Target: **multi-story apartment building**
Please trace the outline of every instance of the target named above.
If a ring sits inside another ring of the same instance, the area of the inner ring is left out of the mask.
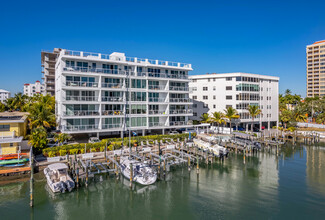
[[[55,66],[57,57],[60,52],[61,49],[57,48],[53,48],[55,49],[51,52],[49,51],[42,51],[41,54],[41,59],[42,71],[43,75],[42,79],[44,83],[45,89],[45,93],[47,94],[54,95],[55,93]]]
[[[45,95],[46,94],[45,91],[45,87],[44,85],[40,83],[41,82],[37,80],[34,84],[25,83],[24,86],[24,90],[23,88],[24,95],[30,96],[34,96],[36,94],[41,94]]]
[[[307,46],[306,49],[306,67],[307,91],[307,97],[324,96],[325,94],[325,40],[321,41],[319,41]]]
[[[235,108],[238,112],[240,116],[239,125],[246,126],[246,125],[250,126],[253,121],[249,114],[247,109],[249,105],[258,105],[262,111],[262,113],[258,118],[254,119],[254,124],[257,123],[256,127],[260,127],[263,126],[267,128],[277,125],[278,121],[278,89],[279,77],[270,76],[246,73],[224,73],[220,74],[212,73],[214,74],[196,75],[190,76],[191,82],[189,83],[190,87],[190,96],[193,100],[193,120],[200,120],[200,116],[204,113],[212,114],[214,112],[219,111],[223,112],[226,108],[231,107]]]
[[[7,99],[10,97],[10,92],[2,89],[0,89],[0,102],[2,102],[2,103]]]
[[[115,52],[109,55],[104,54],[72,51],[62,49],[58,57],[55,68],[56,102],[56,108],[57,122],[62,132],[74,134],[80,133],[117,134],[127,130],[144,134],[152,131],[162,133],[171,129],[186,128],[191,126],[188,117],[192,115],[192,103],[189,97],[188,72],[192,70],[191,64],[129,57],[122,53]]]

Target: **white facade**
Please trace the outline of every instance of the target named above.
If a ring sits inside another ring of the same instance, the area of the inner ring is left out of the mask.
[[[10,97],[10,92],[2,89],[0,89],[0,102],[2,102],[2,103],[7,99]]]
[[[248,73],[228,73],[214,74],[196,75],[190,76],[191,82],[189,83],[190,87],[190,96],[193,100],[193,120],[200,120],[200,116],[204,113],[212,114],[214,112],[219,111],[224,112],[225,109],[231,106],[237,110],[240,116],[240,123],[244,126],[252,123],[252,120],[248,113],[247,109],[248,105],[258,105],[262,111],[262,113],[259,118],[254,119],[254,123],[264,126],[268,128],[277,125],[278,119],[278,111],[279,77],[268,76]]]
[[[29,84],[29,83],[24,84],[24,95],[30,96],[34,96],[36,94],[41,94],[45,95],[45,87],[44,85],[39,82],[41,81],[37,81],[33,84]]]
[[[57,118],[57,122],[62,132],[75,134],[82,133],[113,134],[128,130],[140,132],[144,134],[148,131],[159,129],[163,133],[168,129],[186,128],[191,126],[187,118],[192,115],[192,103],[189,97],[188,72],[192,70],[191,64],[187,64],[165,61],[128,57],[123,53],[113,53],[109,55],[103,54],[63,50],[59,54],[55,68],[55,91]]]

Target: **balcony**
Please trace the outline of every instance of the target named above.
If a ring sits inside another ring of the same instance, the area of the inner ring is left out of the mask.
[[[103,110],[102,113],[103,116],[115,116],[124,115],[124,112],[120,110]]]
[[[63,126],[63,131],[83,131],[98,130],[99,128],[98,124],[96,125],[71,125]]]
[[[167,100],[164,98],[157,98],[149,97],[149,102],[164,102]]]
[[[176,121],[174,122],[170,122],[170,126],[182,126],[187,125],[187,122],[183,121]]]
[[[159,122],[149,122],[149,127],[164,127],[165,125],[165,123]]]
[[[123,102],[123,97],[102,97],[102,101],[105,102]]]
[[[90,88],[88,87],[98,88],[98,83],[96,82],[88,82],[72,81],[67,81],[66,84],[66,86],[73,87],[86,87]]]
[[[102,129],[111,129],[118,128],[122,129],[123,128],[123,124],[103,124],[102,127]]]
[[[98,111],[93,110],[95,111],[83,110],[77,110],[75,111],[67,111],[63,112],[63,115],[66,116],[99,116],[100,114],[101,113],[97,110]]]
[[[189,91],[189,87],[178,87],[170,86],[169,90],[174,91]]]
[[[123,88],[123,84],[121,83],[102,83],[102,88],[108,88],[115,89],[119,89]]]
[[[65,100],[68,101],[85,101],[96,102],[98,101],[98,97],[94,96],[67,96]]]
[[[189,98],[170,98],[169,102],[173,102],[177,103],[181,102],[186,103],[190,103],[191,101],[191,99]]]
[[[148,88],[150,90],[165,90],[166,88],[166,86],[164,85],[149,85]]]
[[[183,109],[181,110],[170,110],[170,114],[192,114],[193,112],[193,110],[191,109]]]
[[[79,67],[78,67],[74,66],[75,67],[65,67],[64,66],[63,71],[72,72],[92,73],[101,73],[115,75],[121,75],[125,76],[126,74],[126,72],[121,70],[108,69],[98,68]]]
[[[149,115],[163,115],[167,113],[165,111],[153,110],[149,110]]]

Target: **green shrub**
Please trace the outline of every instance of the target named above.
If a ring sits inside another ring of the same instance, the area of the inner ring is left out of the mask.
[[[67,150],[63,149],[59,150],[60,157],[61,156],[65,156],[67,154]]]
[[[49,157],[55,157],[56,156],[56,152],[54,151],[50,151],[48,154]]]

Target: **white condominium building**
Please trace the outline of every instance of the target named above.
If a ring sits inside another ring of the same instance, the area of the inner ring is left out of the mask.
[[[41,82],[37,80],[34,84],[30,84],[28,83],[24,84],[24,87],[23,92],[24,90],[24,95],[30,96],[34,96],[36,94],[41,94],[45,95],[45,87],[44,85],[40,83]]]
[[[97,53],[71,51],[63,49],[58,56],[55,68],[55,95],[57,107],[57,122],[62,132],[74,134],[82,133],[115,134],[128,130],[144,134],[153,130],[158,133],[173,129],[187,128],[191,126],[188,117],[192,115],[192,103],[189,97],[188,72],[192,70],[191,64],[138,58],[134,57],[126,57],[124,53],[115,52],[109,55]]]
[[[235,108],[238,112],[240,116],[240,120],[238,125],[244,126],[252,124],[252,119],[249,114],[247,109],[249,105],[255,105],[259,106],[263,113],[257,118],[253,122],[260,125],[255,127],[263,126],[267,129],[278,124],[278,89],[279,77],[270,76],[246,73],[224,73],[220,74],[212,73],[213,74],[195,75],[188,77],[191,79],[190,86],[190,96],[193,100],[193,120],[200,120],[200,116],[204,113],[212,114],[214,112],[219,111],[223,112],[226,108],[231,107]]]
[[[2,89],[0,89],[0,102],[2,102],[2,103],[7,99],[10,97],[10,92]]]

